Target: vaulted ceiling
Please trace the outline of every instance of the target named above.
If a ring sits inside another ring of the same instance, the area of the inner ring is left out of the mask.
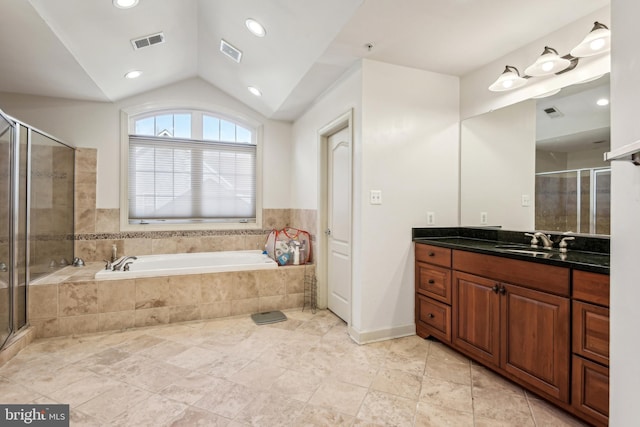
[[[453,75],[461,76],[608,4],[608,0],[335,0],[142,0],[132,9],[116,9],[110,0],[0,0],[0,91],[96,101],[115,101],[185,79],[198,76],[266,116],[273,119],[293,120],[361,57]],[[131,39],[164,32],[165,43],[138,50],[133,49]],[[241,63],[235,63],[218,50],[222,38],[243,52]],[[252,17],[266,26],[267,35],[261,39],[248,32],[243,22]],[[142,76],[133,80],[125,79],[124,74],[132,69],[142,70]],[[262,97],[256,97],[247,91],[248,85],[261,89]]]

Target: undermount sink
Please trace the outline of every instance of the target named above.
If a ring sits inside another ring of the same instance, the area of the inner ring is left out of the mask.
[[[496,245],[495,248],[500,249],[506,252],[515,253],[534,255],[542,255],[548,257],[553,254],[549,251],[548,251],[525,248],[519,245],[510,245],[506,244],[504,245]]]

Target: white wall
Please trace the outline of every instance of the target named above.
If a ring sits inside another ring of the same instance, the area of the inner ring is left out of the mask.
[[[355,318],[352,327],[366,341],[387,333],[392,334],[412,328],[414,324],[414,260],[410,231],[412,227],[426,226],[427,211],[435,212],[436,226],[456,226],[458,210],[459,80],[455,77],[373,61],[364,60],[362,74],[363,78],[362,143],[358,153],[362,162],[362,170],[356,179],[361,181],[361,191],[354,192],[354,199],[363,207],[356,221],[361,221],[357,258],[362,266],[361,282],[354,288],[355,308],[362,316]],[[382,205],[368,204],[369,191],[373,189],[382,191]]]
[[[493,225],[509,230],[532,230],[534,225],[536,117],[535,112],[536,104],[534,100],[530,100],[465,120],[461,124],[460,201],[460,224],[466,226]],[[523,195],[529,196],[531,206],[523,207],[521,201]],[[487,212],[487,222],[483,225],[480,220],[481,212]]]
[[[610,426],[634,426],[638,424],[638,403],[640,399],[640,365],[638,361],[640,346],[638,327],[640,323],[640,311],[638,307],[640,292],[637,263],[640,256],[640,168],[628,162],[612,162],[611,277],[610,410]],[[640,2],[630,1],[612,1],[612,59],[611,88],[612,150],[640,139],[640,121],[637,116],[640,109],[640,52],[637,47],[640,36],[640,27],[637,19],[640,14]]]
[[[411,228],[426,226],[427,211],[435,212],[437,226],[457,226],[458,194],[459,84],[455,77],[363,59],[361,66],[353,70],[312,106],[293,126],[293,156],[297,172],[292,192],[292,208],[317,208],[318,194],[318,130],[351,108],[354,109],[353,168],[353,291],[351,331],[358,340],[367,341],[414,332],[414,267]],[[368,204],[370,189],[382,190],[383,205]]]
[[[545,46],[550,46],[556,49],[560,55],[566,54],[574,47],[583,40],[593,26],[594,21],[598,21],[608,26],[611,20],[609,7],[606,7],[579,19],[557,31],[535,41],[521,48],[466,75],[461,78],[461,109],[460,114],[463,119],[519,102],[550,91],[582,80],[609,72],[610,68],[610,59],[608,54],[589,58],[580,59],[579,65],[572,71],[556,76],[541,78],[535,78],[519,89],[505,92],[492,92],[487,89],[498,77],[503,71],[506,65],[515,66],[523,74],[526,67],[533,63],[542,52]]]
[[[290,177],[286,174],[276,173],[270,165],[282,165],[286,168],[290,161],[291,124],[267,119],[258,113],[209,84],[198,78],[193,78],[114,103],[90,102],[5,93],[0,93],[0,108],[8,114],[78,147],[93,148],[98,149],[97,208],[119,208],[119,168],[114,166],[120,163],[120,109],[143,105],[166,107],[170,105],[188,107],[208,107],[212,109],[219,109],[263,124],[263,135],[265,172],[263,182],[263,208],[288,208],[290,197]]]
[[[293,179],[291,183],[291,207],[299,209],[319,209],[320,172],[318,168],[320,163],[320,157],[319,130],[351,109],[353,113],[353,132],[352,139],[353,161],[353,193],[359,192],[360,182],[354,178],[360,174],[361,166],[360,156],[361,136],[362,90],[362,77],[361,64],[358,63],[336,82],[331,88],[315,101],[313,105],[293,124],[292,133],[292,175]],[[352,282],[357,284],[360,280],[362,265],[355,256],[357,242],[354,237],[352,242],[353,248]],[[327,307],[326,283],[319,283],[318,302],[319,307]],[[361,226],[360,222],[353,220],[352,236],[361,235]],[[352,206],[352,218],[359,218],[361,206],[354,202]],[[352,318],[361,316],[357,307],[352,307]],[[312,230],[317,236],[321,236],[321,230]],[[318,220],[318,227],[323,226]],[[319,212],[319,219],[323,213]]]

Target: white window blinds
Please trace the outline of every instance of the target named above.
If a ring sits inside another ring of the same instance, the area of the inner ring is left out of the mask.
[[[130,135],[129,142],[129,223],[140,223],[160,221],[213,221],[252,222],[256,217],[256,148],[255,144],[200,141],[173,138]]]

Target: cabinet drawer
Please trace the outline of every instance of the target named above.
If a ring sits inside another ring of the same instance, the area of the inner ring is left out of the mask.
[[[579,270],[573,270],[573,298],[609,307],[609,275],[581,271]]]
[[[451,249],[434,246],[419,243],[415,243],[415,260],[423,262],[438,265],[444,267],[451,267]]]
[[[444,268],[434,266],[420,262],[416,262],[416,290],[425,295],[445,303],[451,304],[451,270]]]
[[[417,294],[416,297],[416,309],[418,328],[420,326],[428,332],[428,334],[449,342],[451,341],[451,307]]]
[[[608,425],[609,403],[609,368],[603,366],[574,355],[573,358],[573,375],[572,406],[581,412],[593,418],[603,425]]]
[[[609,308],[602,307],[577,301],[573,301],[573,352],[599,363],[609,365]]]

